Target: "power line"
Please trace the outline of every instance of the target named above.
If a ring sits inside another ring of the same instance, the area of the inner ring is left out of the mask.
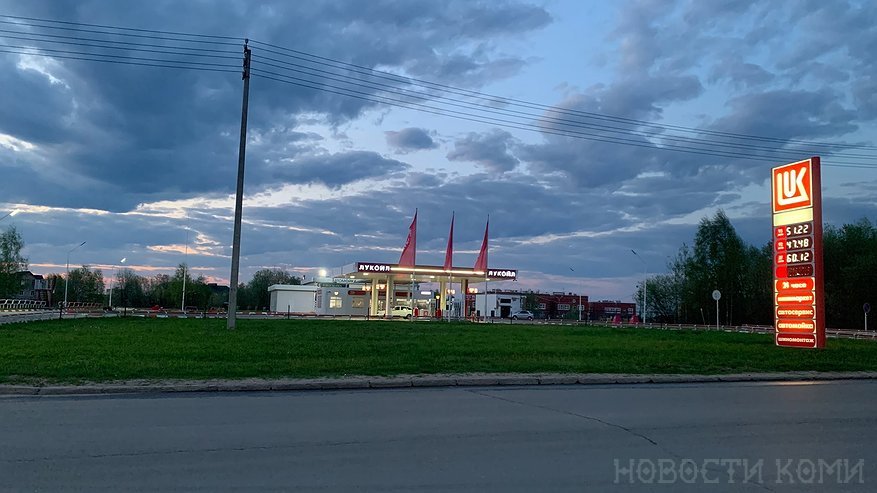
[[[134,46],[161,47],[166,45],[159,45],[126,41],[110,40],[94,38],[87,38],[71,36],[39,33],[25,32],[0,29],[0,33],[4,33],[34,37],[34,36],[70,40],[78,42],[81,41],[86,41],[117,44],[129,46]],[[174,49],[186,50],[198,52],[204,52],[219,51],[200,47],[175,46]],[[228,50],[222,50],[221,53],[234,53]]]
[[[110,55],[98,55],[87,53],[82,54],[90,56],[49,55],[40,53],[33,53],[16,50],[8,50],[0,45],[0,52],[5,53],[34,56],[89,61],[141,66],[205,71],[214,72],[239,73],[239,68],[235,66],[216,64],[209,64],[194,62],[179,62],[171,60],[150,59],[135,57],[116,57],[123,60],[112,60],[95,58],[91,58],[91,56],[112,56]],[[152,60],[165,63],[146,63],[130,60]],[[209,67],[193,67],[185,64],[194,65],[205,65]],[[211,68],[208,66],[225,67],[229,69],[217,68]]]
[[[124,47],[108,45],[102,45],[87,43],[81,43],[66,41],[44,40],[36,39],[23,36],[4,36],[3,39],[13,39],[25,41],[32,41],[36,43],[45,43],[60,44],[66,46],[80,46],[92,48],[97,48],[113,50],[125,50],[130,52],[135,51],[128,47]],[[144,48],[137,48],[135,52],[157,53],[184,56],[213,58],[218,59],[232,59],[239,60],[240,56],[232,56],[230,51],[223,51],[215,50],[221,53],[229,53],[229,55],[222,55],[202,53],[192,53]],[[49,51],[53,50],[39,46],[30,46],[29,48]],[[154,46],[159,47],[163,45],[143,45],[146,46]],[[173,49],[175,47],[167,47]]]
[[[407,108],[423,112],[452,117],[463,120],[540,133],[615,144],[619,144],[656,150],[667,150],[709,156],[729,158],[737,158],[749,160],[776,163],[776,159],[728,152],[712,152],[706,149],[694,148],[689,148],[682,146],[659,146],[649,143],[567,130],[547,129],[499,119],[439,108],[421,104],[402,101],[329,85],[317,86],[311,81],[259,69],[252,68],[253,76],[297,86],[359,99],[375,103]],[[822,165],[827,166],[857,168],[875,168],[872,166],[856,163],[834,163]]]
[[[255,60],[264,59],[280,63],[261,62],[263,65],[331,80],[355,86],[378,90],[420,100],[435,100],[441,104],[516,118],[526,117],[559,126],[567,127],[582,128],[650,139],[658,138],[667,141],[679,142],[685,144],[704,145],[730,148],[731,151],[744,151],[759,150],[783,156],[789,156],[791,152],[819,154],[819,151],[802,149],[798,150],[752,145],[738,144],[664,134],[650,134],[642,131],[605,125],[599,125],[567,119],[547,117],[522,111],[498,109],[439,95],[430,95],[408,90],[387,84],[362,80],[325,70],[289,63],[269,57],[254,56]],[[877,156],[860,154],[834,153],[837,157],[847,159],[861,158],[875,160]]]
[[[258,57],[269,61],[261,64],[282,70],[378,91],[407,99],[380,96],[330,84],[257,69],[267,78],[316,90],[338,89],[332,93],[401,107],[512,128],[619,144],[715,156],[762,160],[782,159],[786,156],[821,152],[810,149],[781,148],[690,137],[672,133],[673,131],[720,137],[725,139],[752,140],[787,145],[798,145],[824,149],[843,159],[877,159],[877,156],[826,149],[877,149],[873,146],[776,138],[707,130],[568,109],[484,93],[400,75],[259,41],[251,41],[269,53],[331,69],[360,74],[361,78],[268,57]],[[12,24],[17,26],[186,43],[239,46],[227,40],[243,40],[243,38],[123,27],[16,16],[0,15],[0,18],[31,22],[27,23],[0,20],[0,24]],[[53,43],[112,50],[130,49],[166,55],[222,59],[239,59],[229,51],[203,47],[179,46],[18,31],[0,29],[0,33],[9,33],[3,38],[16,39],[38,43]],[[9,48],[57,53],[52,57],[159,67],[211,70],[221,72],[238,72],[227,64],[163,59],[55,49],[41,47],[0,45],[4,52],[35,56],[48,56],[40,53],[10,51]],[[650,133],[638,128],[629,128],[572,119],[568,116],[654,129],[661,133]],[[445,94],[476,98],[508,107],[504,108],[450,97]],[[379,82],[374,79],[420,87],[432,92],[426,93]],[[861,162],[834,161],[833,165],[866,168],[875,167]],[[466,109],[475,113],[424,104],[424,101]],[[541,111],[545,114],[536,114],[512,108],[521,108]],[[596,134],[557,127],[594,130]],[[536,125],[522,118],[534,119],[542,125]],[[653,144],[653,139],[660,139],[663,145]],[[486,114],[516,119],[497,118]]]
[[[365,73],[371,76],[408,84],[445,90],[456,94],[487,99],[493,103],[517,105],[564,114],[576,115],[592,118],[660,129],[669,129],[693,133],[711,135],[737,139],[766,141],[787,144],[809,145],[810,146],[873,149],[877,150],[877,146],[847,144],[768,137],[704,129],[668,124],[662,124],[646,121],[591,112],[561,108],[554,106],[480,92],[396,74],[338,60],[251,39],[250,43],[277,49],[273,50],[262,48],[262,50],[279,55],[308,61],[312,63],[328,62],[328,64],[344,67],[354,72]]]
[[[153,39],[172,39],[165,36],[182,36],[209,39],[213,41],[206,41],[190,40],[180,39],[183,41],[190,42],[218,44],[226,44],[237,47],[239,43],[223,43],[215,41],[217,40],[230,40],[243,42],[244,38],[238,37],[167,31],[104,25],[28,17],[8,15],[4,15],[0,14],[0,18],[4,18],[37,22],[60,24],[66,26],[78,26],[93,27],[123,31],[164,35],[164,37]],[[150,38],[154,36],[133,34],[122,32],[118,33],[83,29],[75,27],[47,26],[32,24],[31,22],[30,26],[54,29],[63,29],[84,32],[100,33],[124,36]],[[16,23],[8,21],[0,21],[0,23],[15,24],[20,25],[24,23]]]

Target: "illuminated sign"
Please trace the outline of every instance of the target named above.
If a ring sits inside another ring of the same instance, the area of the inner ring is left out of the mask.
[[[774,213],[798,208],[813,207],[813,177],[811,159],[778,167],[773,169],[772,187],[773,191],[773,209]]]
[[[393,264],[371,263],[357,263],[357,270],[360,272],[373,272],[388,273],[392,271]]]
[[[778,346],[810,348],[822,348],[825,344],[825,326],[822,251],[822,224],[820,158],[814,157],[810,159],[773,168],[771,183],[774,254],[774,291],[775,341]]]
[[[517,271],[508,269],[504,270],[494,269],[490,269],[486,272],[488,277],[495,277],[507,279],[516,279],[517,275]]]

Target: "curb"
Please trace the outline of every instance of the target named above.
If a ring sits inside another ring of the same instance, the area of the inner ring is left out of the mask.
[[[0,385],[0,395],[84,395],[107,394],[142,394],[196,392],[245,392],[405,388],[422,387],[544,386],[577,385],[654,384],[744,382],[863,380],[877,380],[877,372],[777,372],[773,373],[752,373],[709,375],[654,374],[649,375],[635,374],[469,374],[447,375],[407,375],[392,377],[371,377],[363,376],[336,378],[298,379],[259,379],[191,381],[132,381],[101,384],[95,383],[80,385]]]

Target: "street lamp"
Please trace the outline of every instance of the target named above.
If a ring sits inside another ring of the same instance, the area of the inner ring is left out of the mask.
[[[111,278],[111,282],[109,300],[109,307],[111,311],[112,309],[112,298],[114,286],[113,287],[114,279]],[[120,261],[120,265],[125,263],[127,259],[123,257]],[[119,275],[120,267],[116,267],[117,274],[116,272],[117,277]]]
[[[19,213],[19,209],[15,209],[5,214],[4,216],[0,217],[0,221],[4,220],[5,219],[8,217],[10,217],[14,216]]]
[[[637,254],[638,253],[631,248],[631,252],[643,263],[644,267],[643,295],[643,324],[647,324],[647,267],[645,261]]]
[[[68,296],[69,274],[69,259],[72,252],[86,244],[86,240],[81,243],[67,252],[66,269],[65,285],[64,298],[64,309],[67,310]]]
[[[577,309],[578,309],[578,321],[581,322],[582,310],[582,296],[580,291],[579,296],[579,301]],[[575,272],[575,268],[569,267],[569,271]]]
[[[187,265],[188,246],[188,242],[189,236],[187,227],[186,232],[186,242],[183,267],[182,292],[181,311],[185,314],[186,291]]]

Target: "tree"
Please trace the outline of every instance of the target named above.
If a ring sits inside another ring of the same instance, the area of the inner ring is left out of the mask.
[[[847,224],[840,227],[827,227],[823,234],[824,281],[826,310],[826,326],[847,329],[862,329],[864,322],[863,304],[867,302],[873,305],[877,302],[877,229],[868,219],[864,218],[853,224]]]
[[[531,291],[527,291],[524,295],[523,304],[523,309],[535,313],[539,310],[538,305],[538,301],[536,293]]]
[[[64,297],[64,286],[65,280],[63,274],[53,273],[49,273],[46,277],[52,290],[50,297],[51,304],[56,305],[63,301]]]
[[[278,269],[261,269],[254,274],[252,279],[244,286],[239,289],[238,300],[238,306],[251,306],[256,309],[269,307],[270,301],[270,295],[268,291],[268,287],[275,284],[291,284],[296,285],[301,284],[301,278],[295,276],[284,270]]]
[[[104,299],[104,281],[101,269],[91,270],[89,266],[85,265],[69,272],[68,282],[68,301],[86,302],[93,303],[102,303]]]
[[[774,317],[773,301],[773,255],[774,247],[772,241],[759,248],[752,246],[747,246],[743,264],[741,293],[739,293],[738,312],[738,322],[762,325],[772,325]]]
[[[169,286],[171,277],[166,274],[158,274],[147,281],[148,304],[163,307],[173,307],[173,302]]]
[[[113,304],[117,306],[134,307],[143,307],[149,304],[148,296],[146,291],[147,283],[146,279],[138,275],[131,269],[125,268],[118,271],[112,287],[113,295],[112,293]]]
[[[720,210],[711,218],[703,218],[698,227],[692,248],[684,243],[675,258],[668,263],[669,273],[655,276],[648,280],[650,318],[656,321],[682,323],[705,323],[715,320],[715,302],[710,294],[717,288],[722,294],[719,306],[721,320],[726,324],[752,323],[771,324],[773,320],[773,308],[772,263],[773,247],[771,243],[759,248],[745,244],[739,236],[725,213]],[[641,286],[635,296],[642,297]]]
[[[14,226],[9,226],[0,236],[0,298],[4,298],[11,297],[19,293],[21,287],[18,272],[27,270],[28,266],[28,260],[20,254],[24,246],[24,242],[20,234]]]
[[[739,318],[740,306],[736,303],[742,290],[745,254],[746,247],[723,210],[719,210],[712,219],[706,218],[702,219],[695,236],[692,252],[684,266],[687,288],[685,293],[686,303],[692,308],[702,309],[706,312],[715,311],[709,309],[716,304],[711,297],[712,291],[717,289],[723,294],[719,306],[724,324],[734,324]]]

